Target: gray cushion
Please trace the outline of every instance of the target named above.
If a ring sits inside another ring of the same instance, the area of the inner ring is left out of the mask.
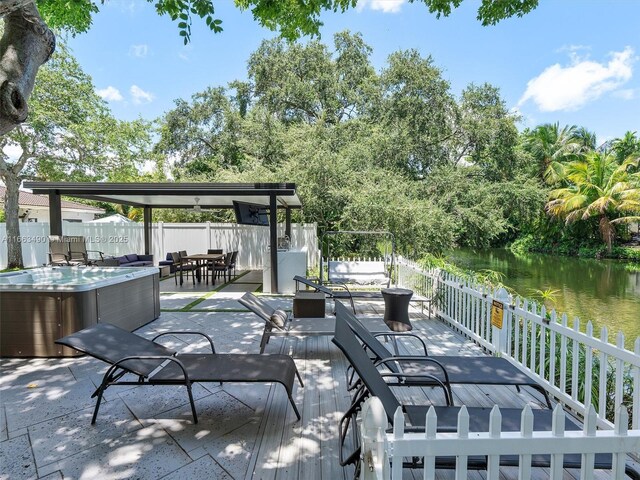
[[[146,261],[138,261],[134,262],[130,262],[124,265],[127,266],[134,267],[143,266],[147,266],[152,265],[152,262]]]
[[[128,254],[124,256],[128,259],[129,262],[134,262],[138,261],[138,255],[136,254]]]
[[[282,329],[286,326],[287,315],[284,311],[280,310],[275,310],[271,316],[270,319],[273,324],[280,329]]]

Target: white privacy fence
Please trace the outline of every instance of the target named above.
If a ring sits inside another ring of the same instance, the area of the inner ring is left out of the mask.
[[[426,296],[425,289],[435,289],[437,293],[435,308],[437,316],[493,354],[501,355],[533,377],[556,399],[583,417],[591,405],[596,410],[599,427],[609,428],[620,424],[618,406],[627,405],[631,417],[630,424],[632,429],[640,429],[640,337],[635,340],[633,352],[624,348],[625,339],[621,331],[615,336],[615,344],[610,343],[606,327],[602,329],[599,337],[593,336],[593,328],[590,322],[586,325],[586,333],[581,332],[579,318],[569,324],[566,314],[558,316],[555,311],[547,312],[544,306],[519,298],[513,298],[502,289],[495,291],[489,288],[438,270],[423,270],[417,264],[400,258],[397,263],[398,284]],[[492,326],[492,305],[495,299],[504,309],[495,308],[501,318],[502,328]]]
[[[239,251],[237,265],[239,269],[260,269],[269,244],[269,228],[265,227],[222,223],[183,223],[179,224],[158,222],[153,224],[152,229],[151,247],[155,262],[165,259],[166,253],[185,250],[189,253],[204,253],[208,249],[219,248],[225,251]],[[122,224],[112,223],[102,224],[63,222],[63,235],[83,235],[87,242],[87,249],[101,251],[108,255],[118,256],[133,253],[144,253],[144,236],[143,225],[138,223]],[[49,226],[47,223],[20,223],[20,240],[22,244],[23,259],[25,267],[39,266],[47,263]],[[306,247],[308,268],[317,268],[320,256],[317,247],[317,224],[291,224],[291,249],[297,249]],[[7,264],[7,248],[6,225],[0,222],[0,268],[5,268]],[[279,225],[279,236],[284,236],[284,225]]]
[[[455,456],[455,463],[446,462],[448,468],[455,469],[455,479],[466,479],[469,465],[485,470],[487,480],[499,480],[500,476],[500,463],[517,466],[519,480],[532,479],[532,455],[548,455],[549,464],[545,474],[552,480],[565,478],[563,470],[565,464],[579,468],[581,480],[595,479],[594,468],[604,467],[611,472],[611,478],[624,479],[627,460],[627,453],[640,452],[640,430],[627,430],[628,419],[626,409],[622,406],[617,410],[621,423],[613,430],[596,430],[597,416],[592,406],[589,411],[582,431],[565,431],[565,414],[559,404],[554,411],[551,431],[533,431],[533,412],[528,405],[522,410],[520,431],[501,432],[501,413],[496,405],[491,412],[488,432],[470,432],[469,414],[465,406],[460,409],[456,430],[444,433],[438,432],[438,418],[433,407],[426,413],[424,433],[406,433],[403,413],[400,407],[395,413],[393,432],[387,432],[387,416],[379,399],[372,397],[365,402],[362,411],[362,420],[360,428],[362,445],[361,462],[361,480],[399,480],[403,478],[403,458],[422,458],[423,479],[436,479],[435,469],[444,466],[437,461]],[[595,463],[595,454],[610,454],[610,462]],[[631,474],[636,478],[637,467],[630,462]]]

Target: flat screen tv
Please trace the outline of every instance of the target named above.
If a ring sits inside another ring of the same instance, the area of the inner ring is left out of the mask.
[[[233,201],[233,205],[237,224],[269,226],[268,216],[266,207],[259,205],[248,203]]]

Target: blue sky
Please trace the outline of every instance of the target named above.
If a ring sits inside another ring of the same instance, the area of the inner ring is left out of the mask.
[[[579,125],[595,132],[599,142],[624,135],[625,131],[640,131],[640,0],[543,0],[537,9],[524,17],[509,19],[491,27],[482,27],[475,18],[478,1],[468,0],[448,18],[436,19],[420,1],[410,4],[402,0],[359,0],[358,7],[343,14],[324,13],[321,40],[331,46],[333,33],[347,29],[362,34],[365,41],[373,48],[372,61],[378,71],[385,67],[388,54],[401,49],[416,49],[425,57],[430,55],[457,97],[469,83],[481,84],[487,82],[499,88],[509,108],[517,109],[523,118],[519,128],[557,121],[562,125]],[[116,117],[129,120],[137,118],[154,119],[172,108],[177,97],[186,99],[209,86],[224,86],[233,79],[246,79],[246,62],[264,39],[275,37],[274,33],[260,27],[249,12],[240,12],[230,0],[216,0],[216,12],[223,21],[224,32],[214,35],[198,21],[193,24],[191,44],[184,46],[173,21],[156,15],[152,5],[142,0],[108,0],[96,15],[90,31],[68,41],[86,73],[92,76],[97,91],[109,104]]]

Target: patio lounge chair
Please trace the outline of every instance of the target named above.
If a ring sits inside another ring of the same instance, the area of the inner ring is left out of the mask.
[[[230,354],[217,354],[212,339],[205,334],[192,331],[163,333],[150,340],[107,323],[99,323],[93,326],[59,339],[55,343],[66,346],[106,362],[112,365],[105,374],[101,384],[93,394],[97,399],[91,423],[95,423],[105,389],[113,385],[184,385],[187,390],[194,422],[198,421],[191,389],[192,384],[196,382],[277,382],[284,386],[298,421],[301,417],[292,397],[293,385],[296,375],[302,387],[304,385],[292,357],[286,355]],[[170,334],[196,334],[205,337],[210,344],[212,353],[198,354],[180,354],[155,342],[159,337]],[[134,374],[138,379],[127,381],[118,381],[126,374]]]
[[[350,425],[356,425],[355,421],[365,399],[370,396],[377,396],[382,403],[389,422],[393,426],[395,412],[399,406],[405,414],[406,432],[424,432],[426,415],[431,405],[418,405],[402,404],[359,343],[353,331],[343,317],[350,314],[343,305],[336,305],[337,314],[335,335],[332,341],[344,354],[361,380],[362,384],[351,405],[340,421],[339,433],[340,439],[340,462],[342,466],[356,463],[356,476],[358,473],[360,448],[357,428],[352,428],[355,440],[355,448],[348,456],[344,457],[344,448]],[[446,406],[434,406],[438,419],[438,432],[457,431],[457,417],[460,407]],[[491,408],[481,407],[467,407],[470,421],[469,432],[488,432]],[[502,431],[520,431],[520,426],[522,410],[517,408],[501,408],[502,420]],[[551,430],[553,410],[548,409],[533,409],[534,431]],[[487,460],[486,456],[470,456],[468,460],[468,469],[487,470]],[[599,469],[610,469],[612,464],[612,456],[608,454],[596,454],[594,468]],[[581,468],[581,454],[564,455],[564,468]],[[532,455],[532,467],[549,467],[551,462],[549,455]],[[437,457],[436,468],[443,469],[455,468],[455,457]],[[503,455],[499,457],[501,466],[518,466],[518,456]],[[627,463],[625,470],[630,477],[636,480],[640,479],[640,472],[632,464]],[[573,420],[565,415],[565,430],[582,430]],[[404,465],[409,468],[421,468],[421,460],[416,458]]]
[[[331,318],[323,319],[325,318],[294,319],[283,311],[278,311],[263,300],[248,292],[241,297],[238,301],[264,321],[265,325],[260,345],[260,352],[262,354],[271,336],[284,335],[333,335],[335,319]]]
[[[545,389],[534,379],[519,369],[505,358],[488,356],[429,356],[425,344],[419,336],[405,333],[395,335],[394,338],[417,338],[423,349],[423,355],[417,356],[404,356],[394,355],[375,337],[394,335],[389,332],[374,333],[370,331],[353,315],[349,311],[345,311],[336,321],[345,322],[362,343],[365,348],[374,358],[376,365],[383,365],[394,373],[401,373],[407,375],[402,381],[408,384],[424,383],[420,373],[426,373],[445,381],[445,376],[449,384],[497,385],[523,387],[530,387],[541,393],[548,408],[552,408],[551,402]]]

